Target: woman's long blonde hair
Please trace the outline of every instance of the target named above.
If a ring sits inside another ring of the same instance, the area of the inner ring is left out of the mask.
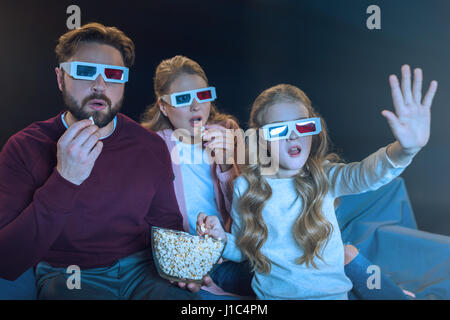
[[[187,57],[178,55],[162,61],[157,67],[154,77],[154,93],[156,98],[155,102],[147,107],[141,118],[141,125],[146,128],[152,131],[158,131],[169,128],[174,130],[173,126],[169,120],[161,111],[158,104],[159,97],[169,93],[169,89],[174,80],[179,76],[183,74],[199,75],[206,83],[208,86],[208,80],[204,71],[198,63]],[[207,123],[230,123],[233,128],[237,129],[238,127],[236,118],[227,114],[219,112],[217,108],[213,102],[211,102],[210,114]]]
[[[325,160],[332,162],[340,162],[340,157],[334,153],[329,153],[329,140],[325,123],[321,118],[322,131],[317,135],[313,135],[310,154],[303,168],[294,177],[295,190],[302,201],[302,209],[293,227],[292,232],[297,243],[303,250],[303,254],[295,261],[299,264],[305,263],[307,267],[311,266],[317,268],[314,258],[322,259],[321,250],[326,245],[333,230],[332,226],[323,215],[322,210],[323,200],[328,191],[329,183],[322,165]],[[242,175],[248,183],[249,187],[240,199],[238,203],[242,224],[241,231],[237,238],[237,244],[248,258],[254,270],[264,273],[269,273],[271,268],[271,260],[261,253],[261,248],[268,238],[268,231],[262,216],[263,208],[272,195],[271,187],[261,173],[261,162],[259,161],[255,164],[248,164],[242,167]],[[270,107],[279,102],[290,102],[303,104],[307,109],[310,117],[321,117],[312,107],[310,100],[303,91],[293,85],[281,84],[263,91],[256,99],[253,104],[250,116],[249,127],[257,130],[264,125],[264,117]]]

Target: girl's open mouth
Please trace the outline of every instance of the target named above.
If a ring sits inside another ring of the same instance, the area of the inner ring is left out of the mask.
[[[288,154],[292,157],[296,157],[300,156],[301,150],[300,146],[294,146],[290,148],[289,147]]]

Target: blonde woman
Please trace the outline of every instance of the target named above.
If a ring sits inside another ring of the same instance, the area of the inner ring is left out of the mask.
[[[159,134],[166,143],[172,158],[172,165],[174,173],[174,186],[179,208],[182,214],[184,230],[196,235],[196,221],[199,212],[206,212],[217,217],[224,229],[230,231],[231,219],[230,215],[233,189],[232,182],[240,174],[234,160],[228,162],[226,156],[234,155],[235,144],[234,137],[226,137],[226,129],[239,129],[235,117],[219,112],[214,103],[216,95],[215,88],[209,85],[205,72],[199,64],[191,59],[183,56],[176,56],[159,63],[154,78],[154,91],[157,101],[148,107],[142,118],[142,126]],[[211,277],[218,285],[214,284],[210,287],[205,287],[199,292],[207,299],[224,299],[232,297],[236,293],[247,296],[253,295],[250,288],[251,275],[247,264],[239,264],[226,260],[211,273]],[[207,290],[213,294],[208,294],[203,290]]]

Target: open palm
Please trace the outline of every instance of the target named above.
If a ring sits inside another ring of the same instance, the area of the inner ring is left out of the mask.
[[[395,111],[395,113],[383,109],[382,114],[387,120],[391,128],[394,135],[402,147],[406,150],[415,151],[425,146],[429,140],[430,132],[431,107],[433,99],[437,89],[437,81],[432,81],[428,90],[422,101],[422,70],[418,68],[414,70],[414,77],[413,86],[411,89],[411,70],[407,64],[402,67],[402,78],[401,89],[396,75],[391,75],[389,78]]]

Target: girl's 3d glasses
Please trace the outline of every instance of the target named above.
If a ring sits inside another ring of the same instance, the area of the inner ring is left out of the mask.
[[[75,79],[88,80],[96,80],[99,74],[101,74],[105,82],[124,83],[128,81],[128,68],[119,66],[90,63],[84,62],[75,61],[71,62],[65,62],[60,64],[60,68],[64,69],[69,75]]]
[[[186,91],[181,92],[177,92],[170,94],[170,104],[174,107],[183,107],[188,106],[192,104],[194,98],[200,103],[216,100],[216,94],[215,87],[207,87],[209,88],[204,88]],[[167,103],[169,103],[167,100],[169,95],[164,95],[160,97]]]
[[[321,132],[321,125],[320,118],[309,118],[298,120],[274,123],[269,124],[265,125],[261,128],[263,130],[264,138],[268,141],[274,141],[289,138],[293,130],[295,130],[295,132],[299,137],[304,136],[313,135],[317,134]]]

